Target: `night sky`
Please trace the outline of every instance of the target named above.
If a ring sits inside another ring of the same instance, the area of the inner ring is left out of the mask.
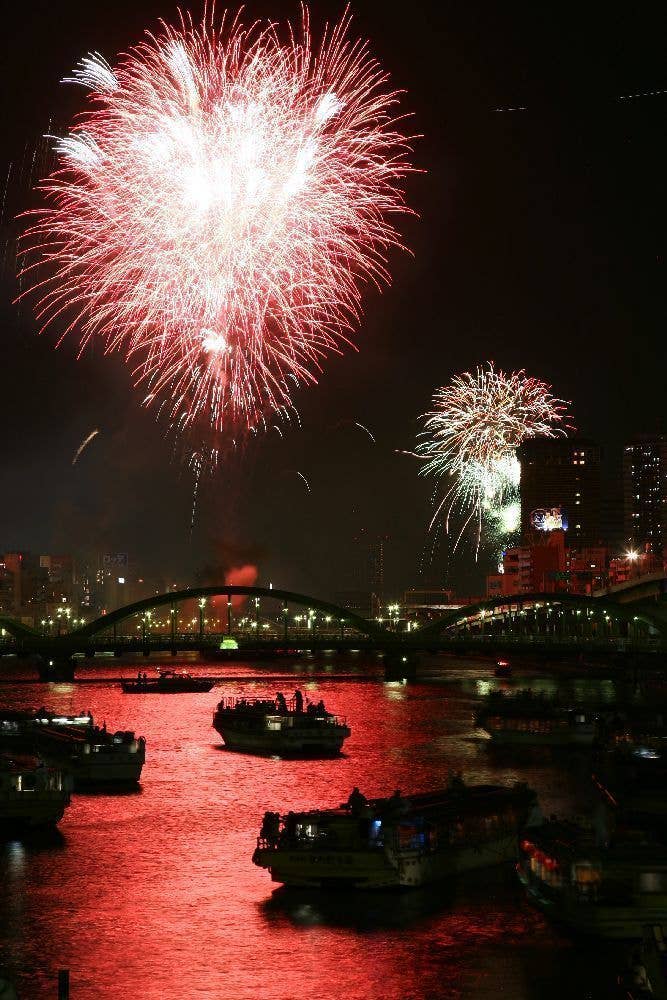
[[[2,420],[0,452],[0,550],[128,552],[141,572],[165,571],[183,582],[205,563],[258,562],[261,581],[325,596],[351,585],[352,538],[362,529],[391,537],[387,549],[387,597],[408,587],[452,581],[465,593],[479,591],[491,555],[476,566],[471,546],[452,559],[443,543],[423,567],[431,491],[415,460],[396,452],[413,446],[419,414],[428,408],[432,390],[455,374],[491,358],[504,370],[520,368],[553,384],[556,395],[572,400],[577,429],[603,444],[612,480],[625,435],[664,429],[667,95],[621,100],[622,96],[667,88],[665,65],[667,14],[656,5],[565,7],[446,3],[396,6],[362,0],[353,6],[356,32],[371,39],[373,52],[406,94],[403,107],[415,113],[411,129],[425,137],[416,144],[415,163],[428,173],[410,178],[407,197],[421,218],[402,220],[401,231],[414,256],[396,253],[391,260],[393,286],[382,294],[368,288],[357,352],[331,357],[318,386],[295,394],[302,423],[262,437],[201,485],[192,533],[192,474],[172,458],[172,446],[151,412],[143,410],[122,360],[92,349],[78,362],[76,336],[56,351],[50,334],[39,337],[28,305],[13,306],[12,215],[38,203],[26,180],[33,151],[50,128],[61,132],[83,103],[84,91],[58,83],[87,51],[99,50],[113,63],[117,52],[140,40],[143,30],[176,13],[173,5],[120,0],[110,4],[40,1],[3,6],[0,184],[11,170],[0,241]],[[298,18],[297,4],[250,4],[248,15]],[[312,11],[315,30],[343,5],[316,3]],[[73,468],[71,460],[81,440],[96,427],[101,431]],[[353,424],[357,420],[373,431],[377,445]],[[310,495],[296,470],[308,478]]]

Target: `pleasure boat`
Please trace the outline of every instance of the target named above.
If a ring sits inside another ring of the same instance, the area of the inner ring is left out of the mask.
[[[499,678],[508,678],[512,676],[512,667],[510,661],[503,659],[499,659],[496,663],[494,670],[494,675]]]
[[[143,737],[136,737],[133,731],[108,732],[105,724],[101,727],[95,725],[91,715],[75,716],[64,716],[51,714],[42,709],[34,717],[31,728],[36,748],[48,760],[57,762],[66,767],[72,774],[75,790],[87,785],[134,784],[139,781],[145,760],[145,741]]]
[[[123,693],[134,694],[140,694],[197,693],[205,693],[210,691],[214,685],[214,680],[203,678],[197,678],[185,671],[164,670],[158,671],[157,676],[150,677],[145,673],[139,673],[137,678],[120,681]]]
[[[265,754],[288,756],[292,755],[331,756],[339,754],[344,742],[350,735],[351,731],[345,720],[327,711],[321,701],[319,705],[309,704],[304,709],[303,702],[293,699],[288,703],[281,695],[274,700],[265,699],[225,698],[218,704],[213,720],[213,726],[222,737],[225,745],[230,749]]]
[[[667,919],[667,848],[645,831],[630,831],[614,836],[611,846],[607,846],[607,837],[576,823],[552,820],[526,834],[521,841],[517,872],[530,900],[552,918],[578,933],[605,938],[631,939],[641,938],[644,926],[664,923]]]
[[[618,719],[610,725],[596,748],[593,760],[592,774],[594,783],[610,803],[622,813],[662,823],[663,829],[667,821],[667,732],[663,725],[650,725],[644,721],[637,723]]]
[[[506,695],[501,691],[492,691],[475,717],[476,723],[488,733],[494,743],[502,745],[587,746],[592,745],[596,734],[596,720],[594,714],[579,708],[565,706],[527,690],[513,695]]]
[[[7,833],[19,828],[34,828],[57,825],[70,801],[70,786],[68,778],[61,769],[48,766],[34,756],[0,754],[0,831]]]
[[[340,887],[370,889],[416,887],[465,872],[517,859],[518,836],[535,802],[535,793],[526,786],[466,785],[459,775],[443,790],[403,798],[402,794],[366,801],[356,788],[347,803],[331,808],[285,814],[266,813],[252,862],[270,872],[272,880],[291,886]]]

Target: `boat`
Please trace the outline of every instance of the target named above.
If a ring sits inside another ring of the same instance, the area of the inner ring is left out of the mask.
[[[507,678],[512,676],[512,667],[510,662],[504,659],[499,659],[496,663],[494,670],[494,675],[499,678]]]
[[[280,814],[267,812],[253,856],[253,863],[269,871],[273,881],[299,887],[378,889],[420,886],[475,869],[516,860],[518,835],[535,803],[535,793],[526,786],[466,785],[458,775],[446,789],[404,798],[397,790],[392,797],[366,801],[356,788],[347,802],[334,808]]]
[[[121,681],[121,686],[124,693],[133,694],[146,694],[155,693],[159,694],[176,693],[205,693],[210,691],[214,685],[215,680],[204,678],[197,678],[185,671],[164,670],[158,671],[157,676],[151,677],[144,673],[135,678]]]
[[[7,709],[0,709],[0,751],[11,753],[30,750],[35,742],[30,729],[34,716],[32,712]]]
[[[620,994],[624,1000],[667,1000],[667,950],[662,925],[644,926],[641,944],[635,943],[631,951],[626,957],[626,961],[617,978]]]
[[[139,781],[145,760],[145,741],[143,737],[136,737],[133,731],[108,732],[105,724],[101,728],[95,724],[91,715],[75,716],[54,715],[42,709],[33,718],[30,729],[35,748],[49,761],[54,761],[71,771],[75,790],[91,785],[102,785],[135,784]]]
[[[351,731],[345,720],[325,710],[323,703],[307,705],[304,710],[303,700],[293,699],[288,703],[281,694],[275,700],[267,699],[223,698],[218,705],[213,718],[213,726],[222,737],[226,748],[256,753],[285,756],[309,755],[314,756],[330,756],[339,754],[344,742],[350,735]]]
[[[48,766],[35,756],[0,754],[0,830],[5,833],[19,829],[55,826],[61,819],[70,801],[70,784],[67,776],[61,769]]]
[[[594,783],[609,803],[622,813],[638,818],[660,820],[663,826],[667,820],[667,797],[664,792],[667,787],[667,732],[662,725],[653,728],[645,722],[636,724],[618,719],[607,731],[597,746],[593,760],[592,775]]]
[[[613,838],[611,846],[607,846],[607,836],[577,823],[557,820],[550,820],[521,838],[517,872],[530,900],[552,918],[576,933],[604,938],[623,939],[641,938],[643,926],[664,923],[667,918],[667,848],[645,831],[627,831]]]
[[[555,701],[526,690],[509,696],[500,691],[491,692],[475,718],[476,724],[486,731],[493,742],[500,745],[587,746],[592,745],[596,734],[596,718],[593,714],[580,708],[564,706]]]

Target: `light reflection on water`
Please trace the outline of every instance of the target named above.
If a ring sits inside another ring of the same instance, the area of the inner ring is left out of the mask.
[[[616,966],[612,949],[574,946],[526,904],[510,870],[478,873],[464,880],[399,894],[327,895],[291,892],[273,887],[266,872],[252,866],[251,856],[263,812],[339,804],[357,784],[367,796],[432,789],[445,783],[449,770],[462,770],[469,781],[527,780],[540,791],[546,812],[582,812],[589,803],[587,760],[546,751],[515,757],[492,752],[471,721],[481,683],[497,684],[488,668],[476,672],[467,667],[456,682],[420,684],[308,681],[308,693],[348,719],[353,732],[340,759],[320,761],[286,761],[225,752],[210,722],[221,694],[274,695],[276,681],[232,682],[205,694],[125,697],[115,684],[0,686],[0,701],[13,707],[47,707],[65,714],[89,709],[110,728],[134,729],[147,738],[147,760],[140,789],[132,795],[76,795],[57,832],[50,837],[0,845],[0,962],[20,980],[23,998],[54,997],[57,968],[71,968],[72,1000],[96,1000],[127,995],[145,1000],[195,997],[199,1000],[290,1000],[448,998],[608,997]],[[576,690],[604,695],[603,682],[584,682]],[[93,669],[109,674],[109,663]],[[287,694],[295,680],[281,684]]]

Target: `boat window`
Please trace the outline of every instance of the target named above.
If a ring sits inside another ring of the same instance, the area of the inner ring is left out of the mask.
[[[266,717],[266,727],[268,730],[277,731],[281,730],[282,726],[280,718],[270,717]]]
[[[662,873],[650,872],[641,872],[639,879],[640,892],[662,892],[665,888],[665,877]]]
[[[574,880],[579,885],[587,885],[593,883],[598,883],[601,879],[601,874],[600,870],[589,863],[585,862],[574,865]]]
[[[382,833],[382,821],[379,819],[375,819],[370,823],[369,838],[371,842],[375,842],[381,839]]]

